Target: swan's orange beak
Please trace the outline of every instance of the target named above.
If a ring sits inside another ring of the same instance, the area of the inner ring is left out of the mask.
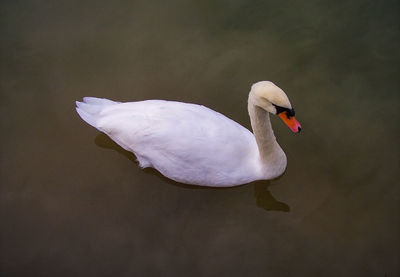
[[[296,120],[294,116],[289,116],[288,117],[287,112],[282,112],[277,115],[283,120],[283,121],[293,132],[298,133],[301,131],[301,127],[300,123]]]

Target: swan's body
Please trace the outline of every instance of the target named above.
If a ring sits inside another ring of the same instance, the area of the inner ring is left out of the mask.
[[[126,150],[133,152],[137,157],[141,167],[153,167],[169,178],[182,183],[207,186],[223,187],[238,185],[261,179],[272,179],[282,174],[286,167],[286,156],[276,141],[270,124],[268,112],[254,103],[252,92],[250,92],[249,101],[249,110],[252,126],[256,137],[248,130],[232,120],[219,113],[200,105],[160,100],[150,100],[137,102],[121,103],[99,98],[85,97],[83,102],[77,102],[77,111],[83,120],[99,130],[105,133]]]

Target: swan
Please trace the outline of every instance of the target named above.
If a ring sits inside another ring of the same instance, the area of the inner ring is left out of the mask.
[[[300,132],[301,126],[294,116],[295,112],[285,92],[269,80],[252,84],[248,99],[248,110],[252,127],[254,134],[236,122],[217,112],[201,105],[161,100],[149,100],[123,103],[101,98],[89,97],[84,97],[82,102],[76,101],[76,111],[83,120],[107,135],[124,149],[135,154],[141,168],[151,167],[155,168],[165,176],[177,182],[194,185],[216,187],[231,187],[251,182],[256,180],[273,179],[282,175],[286,168],[287,162],[286,155],[277,142],[270,122],[269,113],[278,115],[291,130],[296,133]]]

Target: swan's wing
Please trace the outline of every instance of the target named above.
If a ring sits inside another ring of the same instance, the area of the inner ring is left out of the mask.
[[[126,103],[104,106],[98,114],[95,127],[107,134],[122,147],[127,150],[134,152],[137,156],[141,166],[145,167],[150,166],[154,167],[167,176],[175,180],[188,183],[196,183],[207,182],[209,177],[228,181],[226,177],[244,176],[253,174],[254,160],[258,153],[254,137],[250,131],[221,114],[203,106],[176,102],[157,100],[150,100],[146,101]],[[247,171],[246,175],[242,171]]]

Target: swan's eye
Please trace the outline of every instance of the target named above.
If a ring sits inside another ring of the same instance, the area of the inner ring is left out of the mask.
[[[291,109],[286,108],[273,104],[275,107],[277,112],[275,113],[278,114],[279,114],[283,112],[286,112],[287,117],[289,118],[295,116],[295,112],[293,108]]]
[[[280,106],[278,106],[274,104],[273,104],[275,107],[277,112],[275,113],[278,114],[279,114],[288,110],[287,108],[284,108]]]
[[[287,114],[288,118],[295,116],[295,112],[293,108],[291,109],[287,109]]]

